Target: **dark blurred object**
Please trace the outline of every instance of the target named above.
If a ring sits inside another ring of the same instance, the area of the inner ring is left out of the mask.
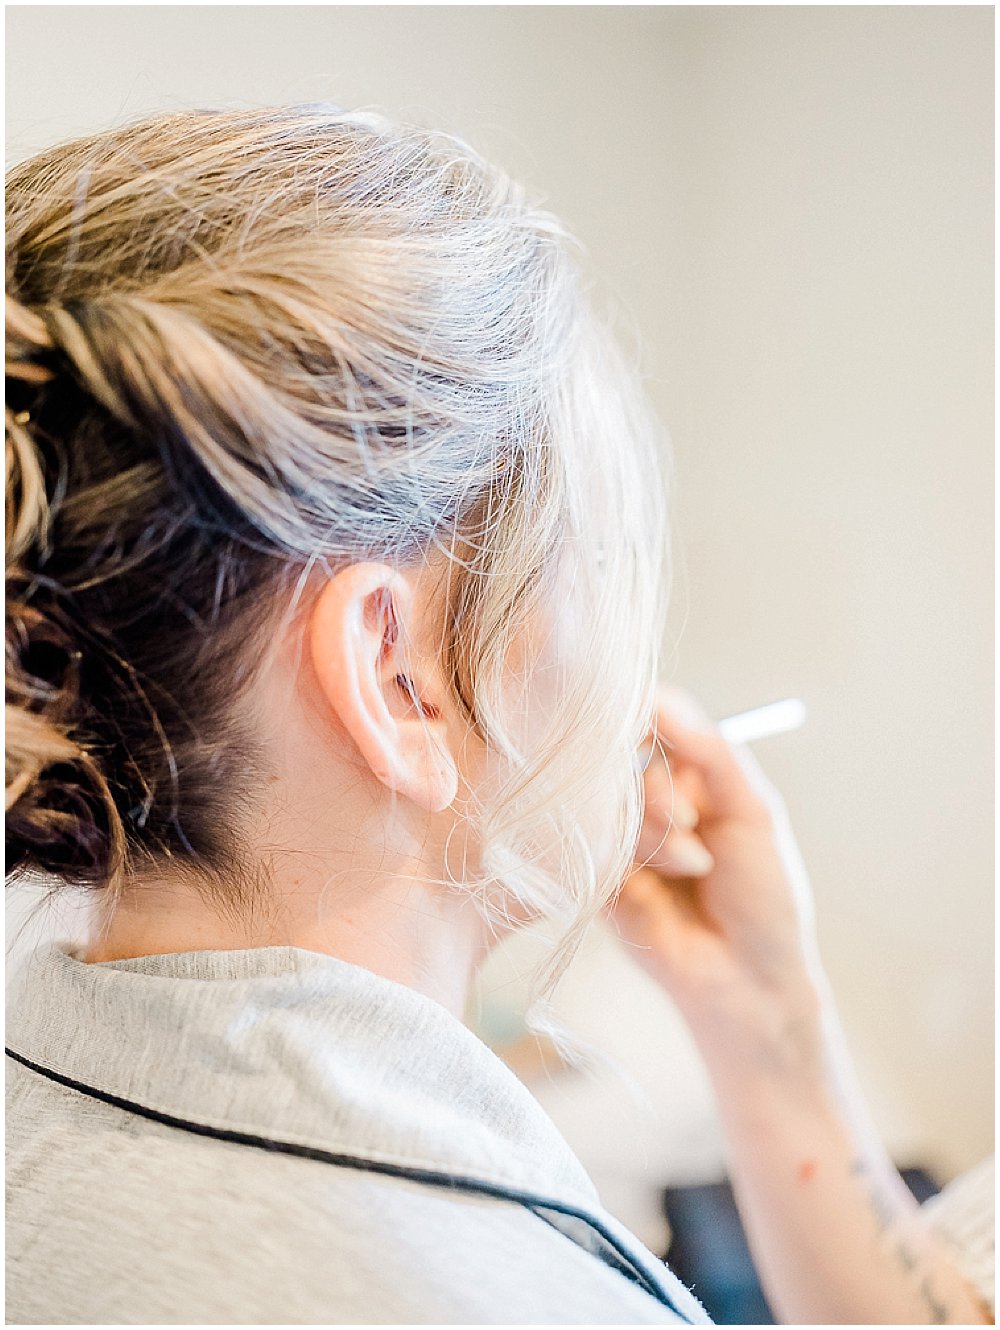
[[[670,1225],[672,1237],[668,1258],[671,1269],[693,1292],[716,1324],[777,1324],[761,1289],[729,1182],[697,1186],[670,1188],[664,1192],[664,1212]],[[939,1191],[939,1185],[924,1168],[904,1168],[900,1173],[915,1198],[921,1203]]]

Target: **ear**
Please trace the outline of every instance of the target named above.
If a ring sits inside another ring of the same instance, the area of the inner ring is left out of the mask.
[[[312,611],[308,632],[313,667],[322,692],[379,781],[431,812],[441,811],[454,801],[458,784],[457,767],[450,750],[439,682],[430,672],[417,679],[405,645],[416,639],[415,594],[404,574],[386,564],[362,561],[339,570],[322,590]]]

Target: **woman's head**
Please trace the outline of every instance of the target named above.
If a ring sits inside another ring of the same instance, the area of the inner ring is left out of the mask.
[[[8,869],[43,872],[114,895],[127,883],[174,871],[200,883],[224,910],[266,888],[270,862],[303,846],[267,843],[268,787],[287,760],[282,731],[266,721],[263,678],[308,679],[314,724],[361,764],[389,828],[399,803],[449,850],[443,881],[469,894],[490,918],[554,915],[575,935],[621,880],[639,829],[640,789],[630,758],[650,716],[664,602],[662,492],[649,426],[622,362],[587,308],[560,226],[456,139],[326,107],[179,113],[59,147],[15,168],[8,178]],[[352,692],[346,681],[375,640],[375,660]]]

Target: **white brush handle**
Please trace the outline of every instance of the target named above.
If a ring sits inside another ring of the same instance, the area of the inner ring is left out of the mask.
[[[746,743],[797,729],[803,724],[806,716],[806,709],[802,701],[796,698],[788,698],[722,719],[718,723],[718,728],[727,741],[734,744]]]

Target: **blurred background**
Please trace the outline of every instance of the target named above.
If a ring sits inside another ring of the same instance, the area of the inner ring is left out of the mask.
[[[898,1162],[923,1164],[942,1182],[992,1150],[993,1128],[993,267],[993,7],[57,6],[7,7],[7,156],[14,161],[59,140],[164,108],[327,99],[457,131],[530,185],[583,241],[591,270],[623,309],[622,332],[638,349],[648,387],[671,437],[675,471],[674,598],[663,673],[694,691],[716,717],[793,694],[809,707],[803,730],[757,744],[758,758],[787,800],[816,892],[822,951],[876,1118]],[[725,1166],[706,1079],[674,1011],[607,934],[596,932],[556,995],[558,1015],[609,1064],[598,1077],[561,1073],[519,1040],[523,970],[538,939],[522,937],[491,961],[470,1019],[511,1056],[590,1169],[607,1203],[655,1249],[664,1249],[663,1187],[722,1178]],[[71,929],[72,911],[48,926]]]

